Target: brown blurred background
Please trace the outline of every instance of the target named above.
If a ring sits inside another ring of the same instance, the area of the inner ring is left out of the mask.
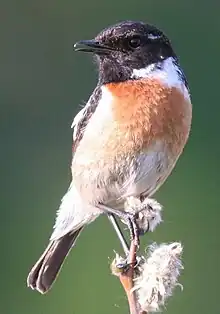
[[[73,53],[72,44],[78,40],[91,38],[104,27],[124,19],[141,20],[155,24],[164,30],[171,38],[189,80],[194,108],[192,134],[184,154],[172,175],[155,197],[164,205],[164,223],[152,234],[147,235],[143,240],[145,245],[155,241],[159,242],[181,240],[184,246],[184,261],[185,269],[181,278],[184,290],[177,289],[172,299],[168,302],[166,313],[177,314],[216,314],[220,312],[218,298],[220,274],[220,250],[218,229],[220,214],[219,188],[220,132],[219,119],[220,113],[219,90],[220,22],[218,1],[180,0],[157,1],[147,0],[94,1],[22,0],[2,0],[0,12],[1,20],[0,36],[1,40],[0,57],[1,64],[0,79],[0,108],[1,178],[0,237],[1,241],[0,268],[0,314],[18,314],[121,313],[128,313],[126,299],[117,279],[110,275],[108,257],[113,257],[113,249],[119,250],[119,244],[106,218],[102,217],[89,227],[83,234],[66,262],[61,274],[49,294],[44,297],[26,287],[26,277],[30,268],[44,248],[50,235],[56,210],[70,182],[70,169],[72,132],[70,128],[73,117],[81,105],[86,102],[96,83],[96,73],[91,57],[87,55]]]

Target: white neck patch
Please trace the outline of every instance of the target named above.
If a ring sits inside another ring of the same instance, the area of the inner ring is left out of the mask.
[[[161,62],[161,66],[159,69],[156,64],[152,64],[146,67],[147,68],[138,69],[134,69],[131,78],[146,78],[159,79],[169,87],[176,87],[180,89],[186,98],[190,99],[189,93],[183,81],[181,80],[179,72],[180,71],[178,67],[175,63],[174,57],[170,57]]]

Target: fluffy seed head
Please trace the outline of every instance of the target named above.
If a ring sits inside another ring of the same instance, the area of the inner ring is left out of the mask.
[[[148,253],[148,257],[140,267],[140,274],[136,277],[133,290],[136,292],[138,300],[142,310],[148,312],[158,312],[165,303],[167,298],[172,295],[173,289],[178,285],[178,279],[180,272],[183,268],[181,260],[181,254],[183,249],[180,243],[176,242],[169,244],[164,244],[158,245],[154,244],[149,247]]]

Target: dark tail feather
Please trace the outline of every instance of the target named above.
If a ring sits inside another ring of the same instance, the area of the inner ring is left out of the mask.
[[[27,285],[31,287],[34,290],[36,290],[43,294],[47,292],[51,287],[56,278],[61,267],[65,259],[80,233],[83,227],[73,233],[66,234],[66,235],[59,239],[51,241],[46,249],[42,255],[33,267],[30,272],[27,279]]]

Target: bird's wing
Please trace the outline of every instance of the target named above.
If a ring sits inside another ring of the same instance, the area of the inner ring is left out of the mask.
[[[72,149],[74,154],[79,143],[83,136],[84,132],[85,129],[91,117],[94,113],[97,107],[99,100],[101,96],[101,89],[98,85],[92,94],[86,105],[75,117],[71,126],[72,129],[73,127],[73,144]]]
[[[100,213],[99,209],[95,209],[87,204],[84,204],[78,192],[74,186],[74,177],[68,190],[62,199],[61,204],[58,210],[53,232],[50,239],[54,240],[58,239],[68,233],[77,230],[93,220],[97,217]],[[83,137],[84,131],[91,117],[95,111],[98,104],[99,98],[101,95],[101,89],[97,87],[91,96],[86,105],[75,117],[72,124],[73,132],[73,146],[72,150],[74,154],[80,141]]]
[[[73,181],[68,190],[62,199],[61,204],[57,212],[56,220],[54,226],[54,230],[49,240],[56,240],[60,238],[66,234],[70,232],[74,232],[82,227],[87,224],[93,221],[101,212],[99,209],[95,208],[90,205],[84,203],[78,192],[75,187]]]

